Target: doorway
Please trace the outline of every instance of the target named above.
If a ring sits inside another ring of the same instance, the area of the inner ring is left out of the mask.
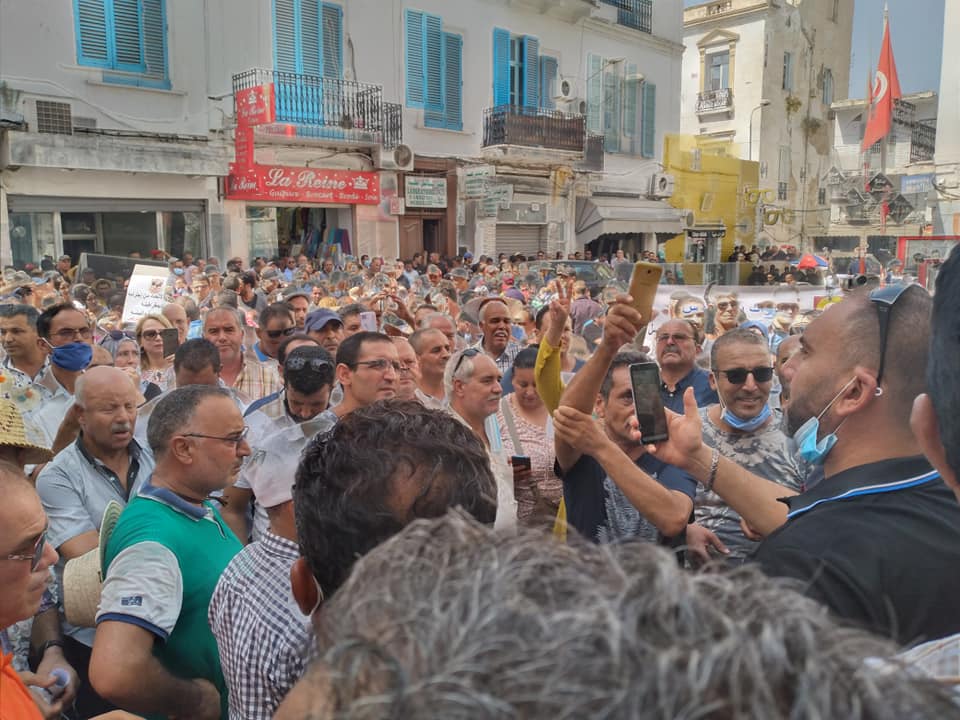
[[[428,255],[435,252],[441,255],[445,255],[445,248],[441,236],[440,229],[441,223],[439,219],[425,219],[423,221],[422,239],[424,252]]]

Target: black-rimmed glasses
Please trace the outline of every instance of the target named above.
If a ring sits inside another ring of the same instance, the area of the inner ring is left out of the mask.
[[[30,572],[35,572],[39,565],[45,550],[46,542],[46,529],[37,540],[31,554],[10,554],[6,556],[6,560],[23,561],[30,561]]]
[[[226,436],[216,436],[198,433],[184,433],[182,437],[192,437],[217,440],[236,444],[235,445],[235,449],[239,449],[240,444],[245,441],[249,431],[249,427],[244,426],[243,430],[238,434]]]
[[[891,285],[873,290],[868,297],[877,307],[880,332],[880,354],[876,381],[879,389],[881,383],[885,362],[885,350],[887,342],[890,318],[893,307],[910,285]]]
[[[730,383],[736,385],[741,385],[746,382],[748,375],[753,375],[754,379],[757,383],[764,383],[772,380],[774,371],[774,367],[763,366],[751,368],[734,368],[727,370],[719,370],[718,372],[724,374]]]

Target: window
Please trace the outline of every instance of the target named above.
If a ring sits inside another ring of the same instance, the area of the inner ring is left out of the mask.
[[[463,41],[460,35],[444,31],[441,17],[408,8],[405,12],[406,103],[408,107],[424,109],[424,127],[440,129],[462,130],[462,61]]]
[[[792,53],[788,52],[784,52],[783,65],[783,78],[782,87],[784,90],[791,91],[793,90],[793,60]]]
[[[818,205],[824,205],[827,203],[826,198],[826,188],[818,188]]]
[[[275,70],[283,72],[301,74],[341,80],[343,69],[342,32],[342,10],[340,6],[318,0],[274,0],[274,32]]]
[[[833,103],[834,87],[832,73],[831,69],[825,69],[823,72],[822,89],[822,101],[824,105],[829,106]]]
[[[594,54],[589,54],[587,66],[587,127],[590,132],[605,135],[604,150],[615,154],[620,152],[648,157],[655,157],[655,138],[656,86],[642,78],[635,64],[609,60]]]
[[[714,91],[729,88],[729,51],[710,53],[706,59],[707,75],[705,91]]]
[[[788,184],[785,182],[779,182],[777,192],[777,199],[781,201],[787,200],[787,192]]]
[[[526,35],[513,35],[505,29],[495,28],[493,35],[493,103],[495,107],[503,106],[522,107],[534,109],[551,109],[555,107],[553,97],[556,93],[557,63],[556,58],[540,54],[539,40],[535,37]]]
[[[164,0],[74,0],[74,13],[78,64],[104,69],[103,81],[147,87],[170,88],[167,65],[165,6]]]
[[[605,4],[612,5],[618,8],[617,23],[646,33],[652,33],[652,0],[601,0]]]

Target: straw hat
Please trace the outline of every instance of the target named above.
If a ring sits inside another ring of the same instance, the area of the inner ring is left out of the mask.
[[[29,441],[22,415],[14,402],[6,399],[0,399],[0,446],[11,446],[21,448],[27,451],[24,460],[24,464],[38,464],[48,462],[54,457],[50,449]]]
[[[106,507],[100,527],[98,547],[94,548],[86,553],[70,560],[65,564],[63,572],[63,602],[64,614],[68,622],[79,627],[94,627],[100,599],[103,576],[101,571],[108,541],[119,519],[123,508],[118,502],[111,500]]]

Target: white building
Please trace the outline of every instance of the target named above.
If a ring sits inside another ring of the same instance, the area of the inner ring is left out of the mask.
[[[829,221],[828,207],[818,203],[819,178],[830,166],[833,126],[830,120],[831,103],[848,95],[853,3],[839,0],[713,0],[684,10],[684,50],[681,92],[681,133],[711,137],[738,148],[740,158],[759,162],[760,203],[771,214],[757,212],[757,217],[775,217],[775,225],[757,224],[753,231],[758,245],[783,244],[807,247],[810,236],[823,232]]]
[[[937,179],[937,197],[933,212],[933,232],[937,235],[960,235],[960,127],[956,121],[960,116],[960,46],[953,44],[951,35],[945,33],[942,54],[938,116],[951,121],[940,122],[937,127],[935,160]],[[947,1],[944,10],[944,28],[956,28],[960,23],[960,3]]]
[[[227,257],[325,251],[334,242],[353,253],[408,256],[423,248],[451,255],[464,247],[479,252],[522,250],[573,251],[587,242],[653,247],[657,233],[679,233],[680,217],[650,190],[665,134],[680,126],[681,0],[402,0],[205,0],[0,0],[0,262],[18,264],[67,253],[145,254],[152,249]],[[243,100],[248,121],[239,128],[234,96]]]

